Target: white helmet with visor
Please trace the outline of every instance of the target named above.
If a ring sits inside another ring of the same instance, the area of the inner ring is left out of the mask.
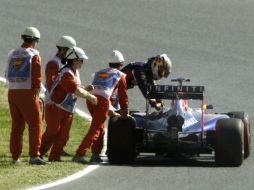
[[[152,57],[153,61],[151,66],[152,68],[153,76],[154,80],[160,80],[162,77],[167,78],[171,72],[172,67],[172,63],[167,54],[162,54],[157,56],[153,58]]]

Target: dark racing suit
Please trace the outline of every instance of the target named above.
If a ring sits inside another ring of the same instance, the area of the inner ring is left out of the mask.
[[[136,62],[127,64],[126,66],[121,69],[122,72],[126,74],[126,79],[127,89],[135,88],[133,87],[136,85],[137,85],[145,98],[147,98],[147,94],[148,86],[153,85],[155,85],[155,82],[153,78],[153,74],[151,64],[153,63],[154,59],[152,58],[147,61],[149,62]],[[118,98],[116,93],[115,92],[111,98],[111,102],[114,108],[117,110],[119,109]],[[156,104],[157,103],[153,101],[149,101],[150,105],[155,108],[157,109]],[[160,100],[159,100],[156,102],[160,102]]]
[[[143,63],[145,62],[137,62],[133,63],[130,63],[123,68],[122,69],[121,71],[125,73],[126,75],[127,88],[130,89],[130,88],[134,88],[135,83],[137,84],[144,97],[146,98],[147,90],[148,86],[150,85],[154,85],[155,83],[153,79],[153,75],[151,66],[151,62]]]

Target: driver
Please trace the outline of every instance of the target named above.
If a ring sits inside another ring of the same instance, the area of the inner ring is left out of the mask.
[[[147,98],[147,89],[149,85],[155,85],[155,81],[160,79],[164,77],[165,78],[166,78],[170,75],[172,68],[172,63],[167,54],[162,54],[149,58],[147,62],[136,62],[127,64],[125,67],[120,70],[125,73],[126,77],[127,89],[130,89],[137,85],[145,98]],[[149,102],[151,106],[152,107],[159,111],[161,110],[163,105],[161,100],[150,99]],[[117,111],[119,106],[117,94],[115,93],[111,98],[112,105]]]

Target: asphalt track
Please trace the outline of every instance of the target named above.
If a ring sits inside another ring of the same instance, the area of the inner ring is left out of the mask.
[[[254,90],[253,85],[254,81],[252,72],[254,71],[253,57],[254,47],[254,0],[248,0],[148,0],[120,0],[116,1],[110,0],[101,1],[97,0],[36,0],[0,0],[0,56],[1,60],[0,75],[3,76],[4,68],[7,52],[21,43],[19,36],[26,26],[36,26],[41,32],[41,38],[38,48],[40,50],[44,65],[50,56],[55,53],[55,42],[62,35],[72,35],[77,41],[79,46],[85,49],[89,59],[81,71],[81,78],[84,83],[89,83],[91,73],[107,66],[107,58],[113,49],[118,49],[123,53],[127,62],[145,60],[149,57],[161,53],[167,53],[172,60],[174,68],[171,77],[184,77],[191,78],[192,85],[204,85],[206,89],[206,101],[215,107],[214,112],[224,112],[242,110],[249,113],[252,124],[254,116],[253,98]],[[102,189],[106,190],[137,189],[183,189],[190,190],[211,189],[235,190],[254,189],[254,160],[252,154],[239,168],[223,167],[216,167],[210,157],[203,157],[198,160],[157,160],[145,159],[132,166],[113,166],[106,164],[101,166],[97,169],[84,177],[74,181],[51,189]],[[130,105],[132,109],[144,110],[144,101],[140,92],[136,89],[129,91]],[[161,84],[170,83],[170,79],[160,81]],[[79,102],[79,106],[85,109],[83,102]]]

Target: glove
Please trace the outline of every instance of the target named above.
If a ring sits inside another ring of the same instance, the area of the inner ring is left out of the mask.
[[[157,111],[161,111],[163,108],[163,104],[161,103],[156,103],[156,106],[154,107]]]
[[[150,99],[149,102],[151,106],[152,107],[156,109],[157,111],[161,111],[163,107],[163,102],[161,100],[157,101],[154,99]]]
[[[94,86],[90,84],[84,87],[84,89],[88,91],[92,91],[94,88]]]
[[[120,114],[112,110],[109,110],[108,115],[109,117],[120,116],[122,116]]]
[[[88,92],[87,91],[87,95],[86,99],[92,103],[92,104],[96,106],[98,102],[96,101],[98,101],[96,96],[93,95]]]
[[[126,119],[130,119],[131,117],[128,113],[128,109],[120,109],[120,112],[119,110],[121,117],[121,118]]]
[[[87,91],[80,87],[79,86],[75,92],[75,95],[79,97],[84,98],[91,102],[93,105],[97,105],[97,97],[96,97]]]

